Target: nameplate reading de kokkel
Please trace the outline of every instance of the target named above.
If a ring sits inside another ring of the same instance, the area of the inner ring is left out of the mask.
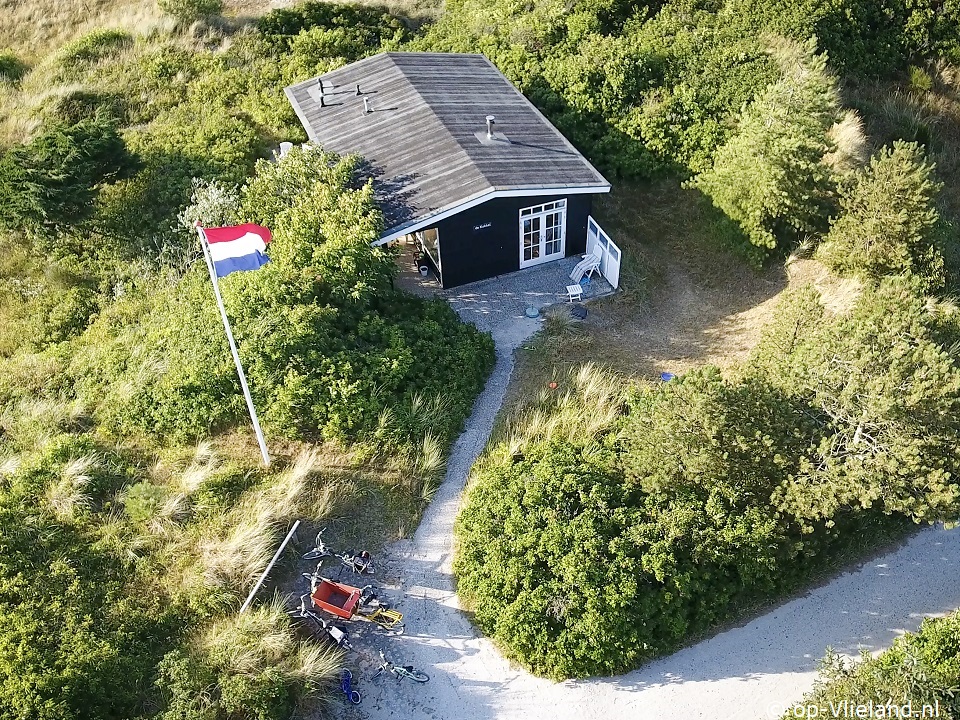
[[[473,226],[473,230],[475,233],[484,231],[490,229],[492,226],[492,222],[483,222]]]

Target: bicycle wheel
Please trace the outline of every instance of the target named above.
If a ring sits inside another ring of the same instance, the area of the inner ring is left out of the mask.
[[[329,556],[329,552],[316,548],[302,555],[302,559],[309,560],[324,558]]]
[[[361,696],[359,692],[355,690],[350,692],[348,698],[351,703],[357,705],[361,703]]]
[[[424,683],[429,680],[429,676],[425,673],[414,670],[408,672],[408,677],[415,681],[419,683]]]

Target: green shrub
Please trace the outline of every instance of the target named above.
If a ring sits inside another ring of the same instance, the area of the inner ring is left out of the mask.
[[[100,449],[87,438],[59,439],[42,454],[30,452],[0,491],[0,540],[5,552],[0,568],[0,712],[3,716],[77,720],[139,717],[157,697],[152,689],[154,669],[178,631],[177,617],[162,608],[159,593],[141,593],[134,599],[127,591],[135,570],[131,562],[101,540],[97,523],[87,521],[120,482],[112,465],[117,458],[89,454]],[[91,497],[83,512],[68,513],[69,503],[82,504],[74,495],[79,490]]]
[[[12,52],[0,52],[0,82],[16,83],[27,73],[28,66],[24,63]]]
[[[91,213],[93,201],[100,186],[131,171],[135,162],[129,154],[117,129],[115,120],[101,112],[70,126],[54,126],[28,144],[11,149],[0,155],[0,226],[13,230],[51,226],[75,225]]]
[[[804,520],[779,510],[776,493],[801,466],[804,452],[818,437],[818,428],[804,417],[805,407],[761,382],[725,383],[716,370],[708,368],[662,386],[639,385],[629,393],[625,414],[587,432],[578,420],[563,420],[569,410],[533,413],[528,420],[535,435],[509,447],[495,445],[481,461],[456,524],[458,591],[475,614],[475,620],[509,655],[537,673],[559,678],[621,673],[685,643],[757,602],[782,596],[857,543],[857,532],[890,533],[903,523],[870,512],[844,511],[828,522]]]
[[[829,518],[844,507],[877,508],[921,521],[954,520],[960,515],[960,487],[956,454],[942,451],[956,442],[960,429],[956,411],[960,398],[960,370],[951,349],[960,337],[957,314],[940,312],[902,278],[891,278],[865,289],[850,312],[829,318],[809,287],[785,299],[776,321],[756,349],[753,361],[756,375],[791,397],[801,398],[809,405],[808,415],[817,422],[822,439],[811,443],[804,465],[780,492],[779,505],[798,517]]]
[[[960,684],[960,612],[942,618],[924,619],[917,633],[908,633],[896,639],[892,647],[875,658],[865,651],[858,663],[851,663],[830,651],[821,664],[819,678],[813,690],[783,718],[810,718],[827,716],[831,709],[871,704],[877,707],[889,704],[898,708],[910,705],[914,716],[920,716],[924,705],[929,705],[928,718],[939,708],[938,717],[954,720],[960,716],[960,698],[955,690]]]
[[[115,55],[121,50],[131,45],[133,40],[131,34],[119,29],[98,29],[83,36],[64,46],[59,52],[57,56],[60,68],[69,75],[77,74],[90,65],[104,59]]]
[[[813,45],[809,43],[802,49],[785,49],[781,60],[787,73],[783,79],[771,85],[745,110],[736,133],[717,151],[712,168],[697,176],[690,184],[712,198],[715,205],[739,225],[752,244],[768,252],[784,240],[794,240],[819,228],[830,191],[830,175],[822,159],[830,149],[826,133],[839,118],[836,82],[827,70],[825,57],[813,55]]]
[[[916,277],[926,291],[940,290],[945,282],[944,260],[938,247],[943,229],[936,203],[941,184],[935,180],[933,164],[926,161],[922,150],[916,144],[899,141],[884,148],[872,158],[868,167],[857,171],[839,190],[841,214],[832,221],[830,231],[819,251],[819,256],[837,272],[876,279],[888,275],[904,274]]]
[[[342,56],[345,60],[351,61],[376,51],[385,43],[398,43],[408,38],[409,34],[404,25],[399,19],[386,13],[380,8],[333,2],[302,2],[293,7],[274,10],[258,19],[257,28],[274,46],[277,50],[290,48],[297,44],[319,42],[338,49],[325,55],[331,57]]]

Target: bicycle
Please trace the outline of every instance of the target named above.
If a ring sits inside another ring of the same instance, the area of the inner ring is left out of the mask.
[[[403,614],[395,610],[379,608],[369,615],[362,615],[362,617],[378,625],[383,629],[393,631],[398,635],[403,633],[406,625],[402,622]]]
[[[327,528],[322,528],[318,533],[315,540],[315,547],[303,555],[303,559],[309,560],[322,558],[330,556],[332,552],[328,546],[324,542],[322,536],[326,529]]]
[[[361,696],[359,692],[353,689],[352,684],[352,672],[348,669],[343,669],[341,676],[341,690],[346,696],[349,702],[356,705],[361,704]]]
[[[343,629],[327,621],[307,607],[307,599],[311,596],[308,594],[300,597],[301,602],[299,610],[288,611],[289,615],[311,620],[316,624],[333,643],[339,647],[349,650],[354,650],[349,641],[347,634]]]
[[[409,678],[419,683],[424,683],[429,680],[429,676],[423,672],[415,670],[412,666],[399,666],[394,664],[386,658],[382,649],[379,653],[382,663],[373,677],[375,678],[384,672],[388,672],[396,676],[398,682],[403,678]]]
[[[360,553],[340,552],[333,549],[325,543],[322,536],[327,528],[322,528],[318,533],[315,540],[315,547],[303,555],[303,559],[310,560],[318,559],[322,561],[317,565],[314,575],[319,574],[323,558],[334,557],[340,560],[341,564],[357,574],[373,574],[375,570],[371,554],[363,549]]]

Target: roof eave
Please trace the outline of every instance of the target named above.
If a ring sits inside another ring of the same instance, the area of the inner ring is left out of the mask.
[[[466,210],[494,199],[506,197],[519,197],[537,195],[602,194],[610,192],[611,188],[609,183],[601,184],[575,184],[563,186],[549,185],[534,185],[505,188],[492,188],[441,209],[387,229],[379,239],[370,244],[373,246],[381,246],[413,232],[423,229]]]

